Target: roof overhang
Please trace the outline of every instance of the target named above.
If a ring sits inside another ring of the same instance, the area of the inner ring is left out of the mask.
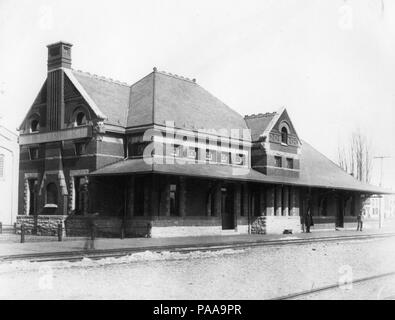
[[[269,176],[250,168],[237,167],[233,166],[216,164],[204,164],[188,163],[182,164],[178,163],[170,164],[157,163],[140,159],[128,159],[112,164],[97,170],[90,173],[91,176],[107,176],[128,175],[148,173],[152,173],[174,175],[226,180],[231,181],[250,182],[286,185],[349,191],[353,191],[370,194],[389,194],[394,193],[388,190],[374,186],[361,184],[361,187],[352,187],[313,182],[302,178],[293,178],[278,176]]]

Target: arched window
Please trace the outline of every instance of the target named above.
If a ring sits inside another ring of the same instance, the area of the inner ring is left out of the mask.
[[[30,123],[30,132],[38,132],[39,130],[39,120],[37,119],[33,119]]]
[[[79,112],[76,117],[76,118],[75,122],[77,126],[85,125],[87,121],[86,120],[86,116],[84,112]]]
[[[281,142],[285,144],[288,144],[288,131],[286,127],[284,127],[286,126],[282,127],[281,132]]]
[[[57,204],[58,200],[57,198],[58,198],[57,188],[55,183],[49,183],[46,188],[46,204]]]

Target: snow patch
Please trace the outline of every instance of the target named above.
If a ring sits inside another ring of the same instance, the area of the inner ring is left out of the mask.
[[[24,261],[17,261],[2,263],[0,265],[0,274],[17,271],[21,271],[21,272],[34,270],[36,269],[40,270],[43,266],[56,269],[75,268],[82,268],[95,267],[118,264],[125,264],[137,262],[154,261],[185,260],[210,258],[214,258],[228,255],[241,254],[249,249],[222,249],[224,250],[208,251],[194,251],[185,253],[168,251],[156,252],[147,250],[147,251],[135,253],[120,257],[112,257],[97,259],[92,259],[88,257],[81,258],[82,260],[73,262],[67,261],[34,262]]]

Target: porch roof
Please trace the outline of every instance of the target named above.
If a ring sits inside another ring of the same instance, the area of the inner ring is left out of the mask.
[[[293,178],[281,176],[266,175],[253,169],[243,169],[221,164],[169,164],[147,163],[142,159],[131,159],[125,160],[106,166],[91,173],[92,176],[104,176],[121,175],[143,173],[152,173],[167,174],[229,180],[292,185],[357,191],[375,194],[387,194],[394,193],[389,190],[361,182],[345,172],[334,163],[303,140],[300,163],[301,161],[301,167],[299,178]]]

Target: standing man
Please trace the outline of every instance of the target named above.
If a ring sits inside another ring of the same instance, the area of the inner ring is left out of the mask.
[[[311,199],[309,196],[307,203],[308,204],[305,219],[306,233],[310,233],[310,228],[312,224],[311,204]]]
[[[362,208],[359,212],[357,218],[357,231],[362,231],[364,215],[365,208]]]

